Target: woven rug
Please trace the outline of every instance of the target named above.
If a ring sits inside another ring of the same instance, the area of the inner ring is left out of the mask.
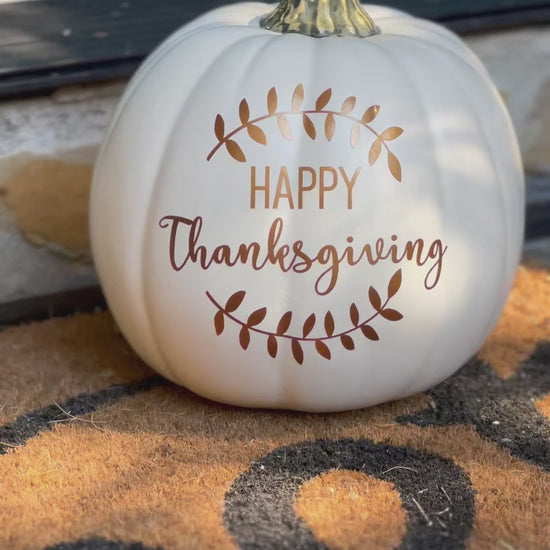
[[[108,313],[81,314],[8,328],[0,333],[0,548],[9,550],[278,549],[402,549],[546,550],[550,549],[550,272],[540,269],[521,267],[504,313],[483,350],[453,377],[429,392],[404,400],[354,412],[320,415],[234,408],[209,402],[156,376],[130,350]]]

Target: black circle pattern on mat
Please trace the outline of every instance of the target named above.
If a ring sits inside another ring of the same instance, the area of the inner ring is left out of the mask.
[[[225,526],[235,539],[241,550],[296,549],[304,550],[327,549],[326,545],[316,539],[304,521],[295,514],[293,501],[302,484],[325,472],[336,469],[357,471],[394,484],[407,515],[407,531],[397,549],[402,550],[452,550],[463,549],[473,525],[474,513],[474,496],[469,479],[461,468],[446,458],[409,448],[378,444],[362,439],[345,439],[336,441],[324,440],[301,443],[276,449],[255,463],[237,478],[226,495],[223,517]]]
[[[523,460],[535,464],[546,471],[550,471],[550,422],[536,408],[534,401],[550,393],[550,342],[540,342],[530,357],[522,363],[513,375],[506,379],[501,379],[488,365],[477,359],[473,359],[452,377],[428,391],[436,406],[417,413],[396,418],[399,424],[412,423],[422,427],[435,426],[449,426],[455,424],[472,425],[480,435]]]

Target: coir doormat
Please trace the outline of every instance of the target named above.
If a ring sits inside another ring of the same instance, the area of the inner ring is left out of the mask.
[[[9,550],[280,549],[403,549],[548,550],[550,546],[550,273],[522,267],[503,315],[483,350],[451,379],[423,395],[361,411],[321,415],[231,408],[204,400],[155,376],[129,349],[108,313],[82,314],[9,328],[0,333],[0,548]]]

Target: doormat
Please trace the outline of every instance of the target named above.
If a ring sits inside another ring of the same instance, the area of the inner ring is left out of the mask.
[[[337,414],[317,414],[241,409],[209,402],[160,378],[141,362],[128,347],[109,313],[81,314],[8,328],[0,333],[0,548],[12,550],[364,549],[399,549],[548,550],[550,546],[550,272],[521,266],[503,315],[481,352],[450,379],[424,394],[367,409]]]

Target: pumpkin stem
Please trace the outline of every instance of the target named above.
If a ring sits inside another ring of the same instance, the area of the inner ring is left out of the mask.
[[[379,29],[371,18],[364,10],[358,0],[280,0],[279,4],[273,12],[263,17],[260,21],[260,27],[276,32],[285,33],[298,33],[312,37],[323,37],[335,35],[340,36],[351,36],[363,38],[381,33]]]

